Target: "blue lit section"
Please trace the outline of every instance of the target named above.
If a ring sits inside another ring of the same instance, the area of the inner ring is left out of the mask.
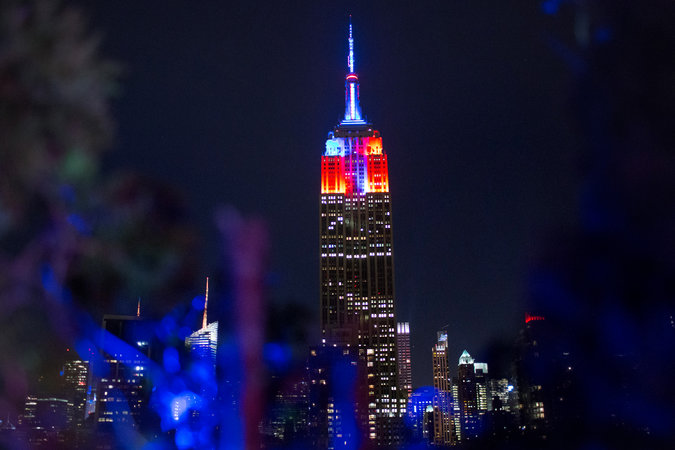
[[[342,146],[341,143],[342,139],[338,138],[334,138],[326,140],[326,145],[325,156],[344,156],[345,154],[344,143]]]
[[[366,120],[363,120],[359,103],[358,77],[352,73],[347,76],[346,87],[346,107],[345,118],[341,122],[341,124],[366,124]]]
[[[351,120],[356,120],[358,117],[360,120],[360,114],[356,106],[356,87],[354,83],[350,83],[349,85],[350,93],[350,116]]]

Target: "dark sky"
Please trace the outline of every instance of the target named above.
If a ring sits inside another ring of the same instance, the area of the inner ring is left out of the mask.
[[[466,349],[480,361],[492,341],[512,342],[522,321],[527,289],[527,270],[550,231],[574,222],[576,213],[578,151],[567,106],[572,75],[550,44],[551,37],[565,39],[572,29],[564,18],[543,15],[537,1],[456,0],[401,2],[271,2],[262,5],[247,2],[117,0],[113,2],[83,2],[94,30],[102,33],[104,54],[123,63],[126,69],[114,110],[119,132],[107,161],[108,169],[129,167],[175,185],[184,192],[205,242],[205,273],[214,270],[220,247],[212,216],[217,205],[232,205],[246,214],[262,217],[269,223],[272,247],[273,300],[299,302],[318,312],[318,208],[321,154],[327,134],[343,114],[348,14],[353,15],[357,70],[361,81],[361,104],[365,115],[380,130],[390,166],[396,271],[397,320],[411,322],[415,387],[431,383],[431,350],[437,330],[447,325],[452,362]]]

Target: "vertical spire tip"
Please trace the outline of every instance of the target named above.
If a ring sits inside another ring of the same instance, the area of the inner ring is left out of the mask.
[[[202,328],[206,328],[207,324],[207,315],[208,295],[208,287],[209,277],[206,277],[206,282],[205,301],[203,317]]]
[[[352,28],[352,20],[350,14],[349,19],[349,35],[348,42],[349,46],[348,65],[349,73],[354,73],[355,69],[354,58],[354,42]]]
[[[354,43],[352,22],[351,13],[349,19],[348,50],[348,74],[346,80],[346,102],[345,121],[358,122],[363,122],[359,105],[358,78],[355,72],[355,66]]]

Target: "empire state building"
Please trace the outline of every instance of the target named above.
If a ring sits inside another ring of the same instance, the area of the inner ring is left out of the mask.
[[[328,134],[321,162],[320,231],[320,307],[322,342],[323,346],[349,348],[366,367],[367,382],[367,437],[379,445],[391,445],[397,442],[397,424],[401,409],[401,396],[397,389],[396,340],[396,323],[394,303],[394,278],[393,241],[387,155],[383,150],[381,134],[363,118],[359,103],[359,79],[355,71],[354,42],[350,22],[349,35],[348,73],[346,79],[344,119]]]

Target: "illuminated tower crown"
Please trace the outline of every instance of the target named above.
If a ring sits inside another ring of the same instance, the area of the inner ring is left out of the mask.
[[[379,132],[363,119],[359,103],[359,94],[358,77],[354,70],[354,42],[350,18],[349,36],[348,73],[346,77],[346,110],[345,117],[333,131],[329,133],[322,161],[322,193],[361,194],[377,192],[389,192],[388,168],[387,155],[383,152],[382,141]]]
[[[359,89],[358,76],[355,72],[354,43],[351,20],[351,16],[350,15],[349,34],[349,39],[348,68],[349,72],[346,77],[346,84],[345,100],[346,106],[345,117],[341,124],[366,124],[362,117],[359,101]]]

